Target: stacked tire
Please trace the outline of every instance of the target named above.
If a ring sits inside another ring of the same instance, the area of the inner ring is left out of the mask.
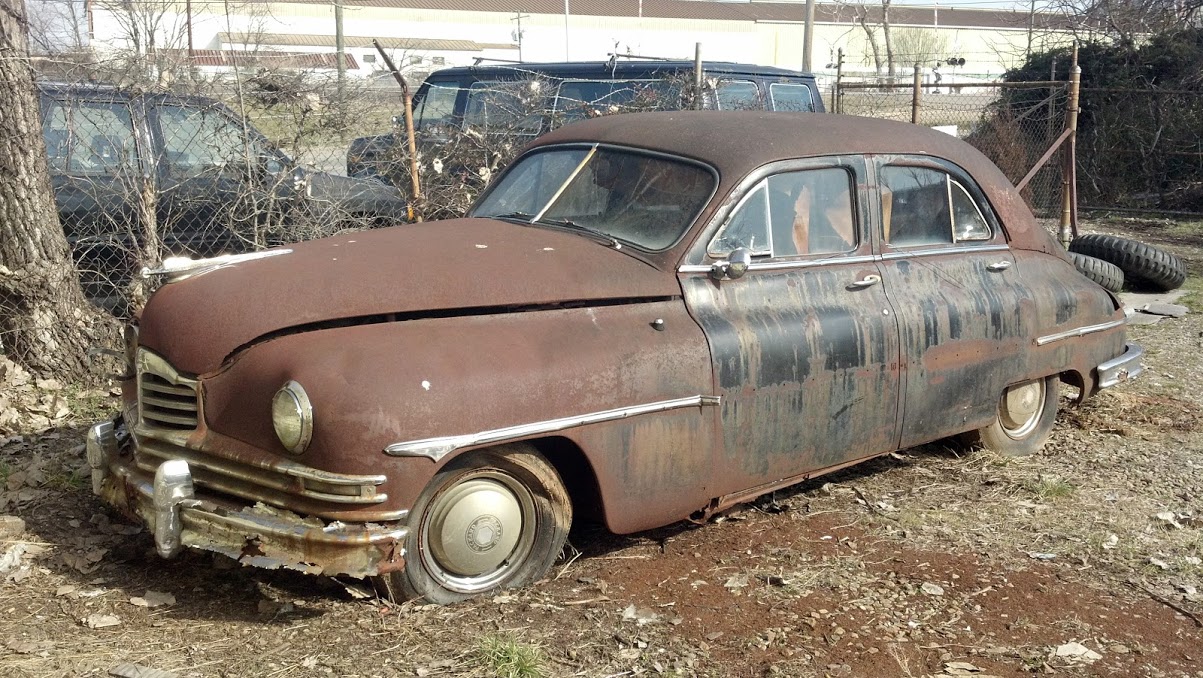
[[[1069,250],[1079,271],[1111,291],[1118,292],[1125,282],[1132,288],[1156,291],[1167,291],[1179,288],[1186,280],[1186,271],[1183,262],[1176,256],[1162,249],[1133,240],[1102,234],[1090,234],[1080,236],[1072,241]],[[1119,269],[1118,285],[1115,272],[1110,268]]]

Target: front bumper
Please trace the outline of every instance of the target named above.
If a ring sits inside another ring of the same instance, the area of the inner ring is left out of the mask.
[[[135,466],[131,447],[134,443],[119,421],[96,424],[88,431],[86,447],[94,494],[129,517],[144,523],[154,536],[158,553],[168,559],[187,547],[221,553],[247,565],[269,569],[288,568],[311,574],[367,577],[403,569],[408,528],[398,522],[385,524],[329,522],[258,503],[252,505],[196,492],[187,460],[173,459],[161,463],[153,476]]]
[[[1097,368],[1097,382],[1100,389],[1111,387],[1129,379],[1134,378],[1143,372],[1142,358],[1144,353],[1142,347],[1133,343],[1127,343],[1124,353],[1117,357],[1100,364]]]

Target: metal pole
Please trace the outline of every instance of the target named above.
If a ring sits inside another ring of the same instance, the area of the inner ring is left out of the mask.
[[[570,4],[569,0],[564,0],[564,23],[565,45],[565,59],[566,61],[570,60],[569,51],[569,24]]]
[[[919,120],[920,102],[921,96],[922,74],[919,64],[915,64],[914,68],[912,106],[911,123],[918,124]]]
[[[402,89],[410,166],[412,198],[409,205],[409,217],[416,221],[423,221],[420,209],[415,211],[414,204],[420,205],[421,194],[415,130],[413,120],[412,97],[407,82],[388,54],[383,48],[378,40],[373,39],[373,44],[398,83]]]
[[[833,89],[832,103],[833,109],[833,113],[840,113],[841,105],[840,98],[841,94],[843,55],[843,48],[837,49],[836,76],[836,80]]]
[[[694,108],[699,111],[704,107],[703,80],[703,73],[701,52],[703,47],[699,41],[695,46],[694,73],[694,89],[695,93],[694,102]]]
[[[337,90],[340,106],[344,98],[346,79],[345,50],[345,42],[343,28],[343,0],[334,0],[335,31],[335,35],[337,62]]]
[[[812,71],[813,29],[815,10],[815,0],[806,0],[805,19],[803,42],[803,51],[802,70],[808,73]]]
[[[1059,240],[1067,248],[1076,230],[1075,218],[1076,214],[1076,174],[1074,165],[1076,160],[1076,132],[1078,112],[1080,77],[1080,68],[1078,64],[1078,49],[1076,43],[1073,50],[1073,60],[1071,68],[1069,103],[1066,119],[1066,129],[1070,132],[1067,150],[1064,159],[1062,177],[1062,206],[1059,231]]]

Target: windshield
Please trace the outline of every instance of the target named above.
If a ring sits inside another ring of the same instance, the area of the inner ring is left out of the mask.
[[[685,161],[609,148],[553,148],[528,155],[509,171],[472,211],[471,216],[516,218],[533,223],[544,223],[597,232],[648,250],[663,250],[674,244],[691,224],[714,190],[714,174],[701,166]]]

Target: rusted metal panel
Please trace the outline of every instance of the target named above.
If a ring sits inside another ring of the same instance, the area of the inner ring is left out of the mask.
[[[386,228],[293,245],[292,253],[233,266],[165,286],[149,300],[141,321],[141,343],[172,360],[176,368],[195,375],[214,371],[232,351],[272,332],[334,321],[374,316],[453,315],[452,311],[474,310],[680,295],[673,275],[657,270],[645,262],[581,235],[484,219],[465,219]]]

